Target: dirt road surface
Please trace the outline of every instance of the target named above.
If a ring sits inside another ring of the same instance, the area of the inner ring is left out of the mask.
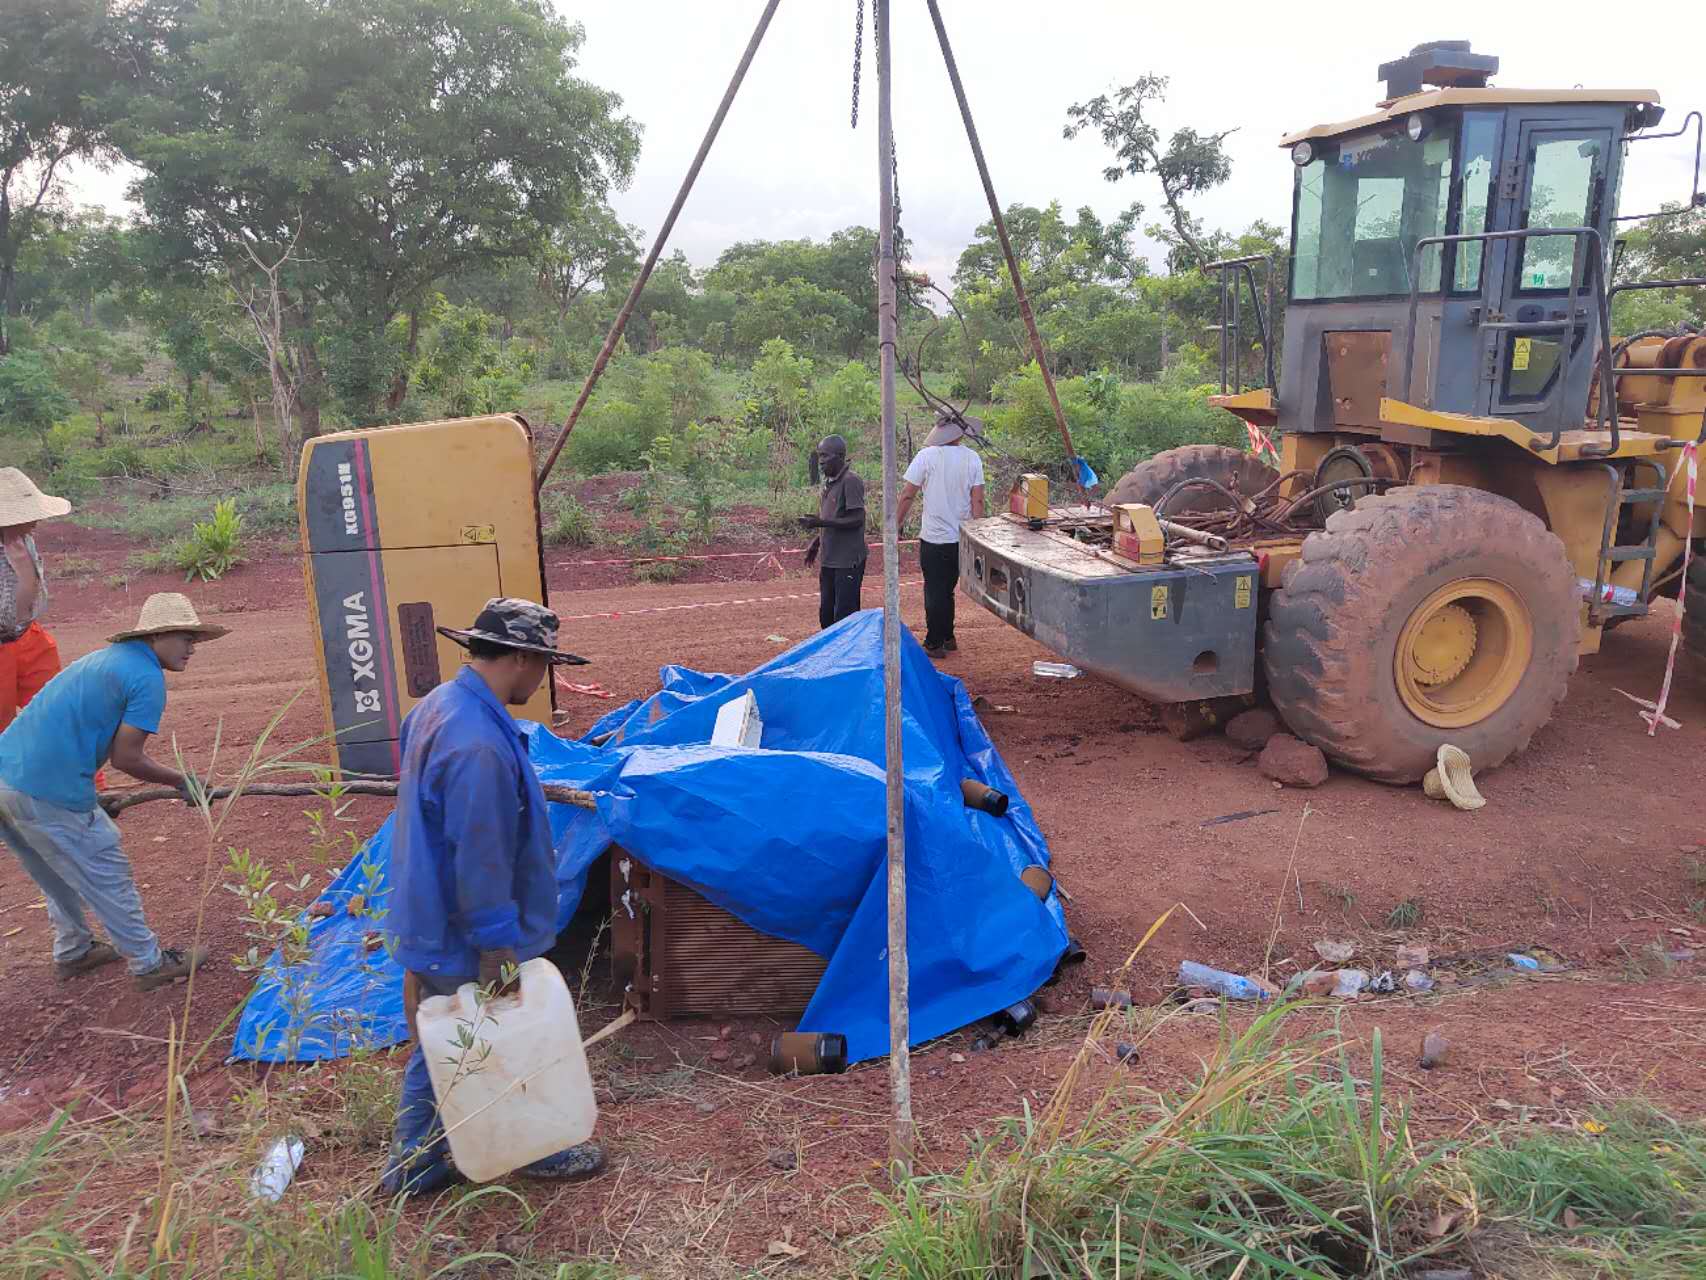
[[[1542,946],[1568,964],[1563,974],[1445,985],[1439,995],[1310,1007],[1289,1024],[1299,1036],[1337,1025],[1360,1044],[1381,1030],[1396,1078],[1425,1130],[1455,1134],[1496,1119],[1568,1124],[1611,1100],[1638,1095],[1694,1116],[1706,1077],[1706,956],[1706,923],[1689,909],[1706,891],[1688,878],[1689,860],[1706,857],[1700,798],[1706,774],[1706,704],[1685,689],[1671,706],[1684,728],[1651,738],[1620,689],[1652,698],[1664,670],[1669,614],[1625,627],[1582,664],[1561,713],[1520,760],[1480,779],[1489,806],[1471,814],[1338,772],[1318,791],[1280,790],[1221,736],[1175,744],[1141,700],[1087,677],[1064,682],[1031,675],[1040,648],[962,599],[959,652],[941,665],[965,681],[1051,843],[1071,925],[1090,959],[1043,995],[1044,1015],[1029,1036],[984,1053],[953,1036],[914,1057],[924,1166],[956,1168],[975,1129],[1048,1098],[1085,1035],[1088,988],[1108,982],[1158,915],[1184,904],[1135,962],[1128,981],[1140,1006],[1161,1005],[1181,958],[1284,978],[1312,961],[1315,940],[1353,939],[1367,968],[1389,968],[1398,941],[1428,942],[1436,955]],[[545,1228],[554,1238],[641,1265],[652,1254],[701,1263],[703,1275],[756,1260],[781,1235],[826,1258],[871,1222],[861,1182],[881,1186],[888,1084],[880,1062],[839,1077],[776,1082],[762,1067],[773,1025],[680,1023],[624,1031],[597,1062],[611,1172],[593,1184],[557,1190]],[[0,855],[0,961],[10,1033],[0,1063],[0,1129],[27,1123],[78,1097],[94,1108],[146,1105],[162,1092],[167,1026],[185,1010],[182,986],[141,995],[117,966],[69,984],[54,981],[41,898],[14,860]],[[570,589],[597,577],[560,552],[547,557],[565,644],[597,664],[571,673],[622,700],[652,692],[662,663],[740,673],[816,630],[815,577],[733,564],[725,581]],[[322,733],[298,561],[281,548],[216,583],[187,588],[201,610],[234,629],[174,676],[157,754],[180,748],[195,769],[234,764],[282,707],[275,743],[301,742]],[[137,806],[120,821],[152,923],[168,945],[189,939],[199,917],[216,960],[197,982],[185,1040],[206,1049],[192,1074],[191,1095],[215,1109],[263,1075],[251,1066],[223,1067],[232,1010],[249,986],[229,960],[249,946],[220,872],[227,843],[283,866],[311,864],[306,805],[251,801],[212,851],[194,813],[172,803]],[[45,529],[44,551],[80,569],[54,586],[51,623],[69,660],[128,622],[149,590],[187,589],[172,576],[124,574],[128,544],[116,536],[56,524]],[[1221,1033],[1215,1014],[1180,1014],[1149,1036],[1135,1065],[1095,1055],[1087,1088],[1113,1078],[1160,1090],[1186,1083]],[[378,1149],[306,1161],[302,1179],[348,1180],[378,1159]],[[1434,1027],[1454,1041],[1449,1066],[1425,1075],[1416,1068],[1416,1045]],[[573,694],[566,732],[579,732],[612,704]],[[352,805],[350,829],[367,835],[388,812],[383,801]],[[923,624],[916,575],[903,572],[903,613],[916,631]],[[1417,924],[1392,930],[1386,918],[1403,901],[1420,905]],[[593,992],[583,1022],[589,1030],[615,1013]],[[880,603],[880,574],[871,574],[864,599]]]

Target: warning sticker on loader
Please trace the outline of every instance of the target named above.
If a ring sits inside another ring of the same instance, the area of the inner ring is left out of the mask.
[[[1165,585],[1157,585],[1151,587],[1151,612],[1152,620],[1164,620],[1168,617],[1169,594],[1169,587]]]
[[[491,524],[470,524],[461,526],[461,540],[463,544],[476,545],[490,544],[496,542],[495,526]]]
[[[1234,600],[1235,608],[1241,609],[1250,608],[1252,597],[1252,576],[1243,574],[1235,579]]]
[[[1513,338],[1512,346],[1511,367],[1513,371],[1525,371],[1529,368],[1532,349],[1532,339],[1527,337]]]

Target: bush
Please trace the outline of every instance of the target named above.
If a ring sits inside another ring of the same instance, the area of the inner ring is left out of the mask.
[[[1206,402],[1214,387],[1181,384],[1175,379],[1122,385],[1110,374],[1098,373],[1057,381],[1057,391],[1078,453],[1089,461],[1106,485],[1111,485],[1132,466],[1165,450],[1196,442],[1240,446],[1248,441],[1242,423],[1233,415]],[[988,416],[1002,447],[1018,456],[1019,462],[1044,464],[1064,457],[1057,426],[1038,367],[1034,363],[998,384],[996,395],[1004,403]]]
[[[182,400],[179,392],[173,387],[167,384],[156,384],[148,389],[143,396],[141,402],[143,409],[152,412],[169,412]]]
[[[571,494],[553,497],[546,509],[545,540],[547,544],[586,547],[594,545],[598,539],[594,519],[591,512]]]
[[[196,521],[187,537],[178,546],[177,567],[186,571],[186,580],[199,576],[204,582],[219,578],[243,561],[241,550],[243,517],[237,512],[235,498],[228,498],[216,503],[211,521]]]
[[[50,365],[35,351],[18,350],[0,360],[0,424],[45,433],[71,415],[75,406],[56,378]]]

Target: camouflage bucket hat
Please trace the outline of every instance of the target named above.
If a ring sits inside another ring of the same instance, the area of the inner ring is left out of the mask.
[[[437,627],[438,633],[466,647],[470,641],[480,640],[526,652],[543,654],[556,664],[586,665],[587,659],[556,649],[559,619],[554,612],[534,602],[516,598],[489,599],[469,629]]]

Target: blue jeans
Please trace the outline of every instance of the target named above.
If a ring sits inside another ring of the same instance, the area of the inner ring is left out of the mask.
[[[452,1163],[424,1051],[417,1040],[404,1071],[392,1146],[381,1186],[386,1195],[432,1193],[452,1184],[460,1177]],[[565,1170],[587,1163],[590,1144],[584,1144],[544,1158],[516,1171],[523,1176],[562,1177]],[[437,974],[416,974],[422,997],[453,994],[463,983],[475,980],[471,977],[448,978]]]
[[[68,810],[0,785],[0,837],[44,895],[55,934],[53,958],[62,965],[82,958],[95,942],[83,913],[86,905],[105,928],[115,949],[125,956],[132,974],[146,973],[161,965],[161,947],[145,921],[142,903],[115,824],[100,807],[86,811]]]

